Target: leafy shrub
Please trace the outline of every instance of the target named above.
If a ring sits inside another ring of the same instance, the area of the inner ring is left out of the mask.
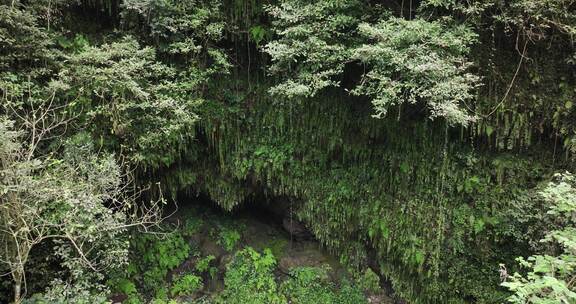
[[[230,227],[224,226],[220,226],[218,234],[218,238],[217,243],[223,247],[227,251],[232,251],[240,239],[241,236],[239,232],[235,229]]]
[[[206,271],[210,268],[210,263],[216,258],[212,255],[209,255],[205,257],[198,260],[195,267],[198,272],[202,273]]]
[[[355,282],[357,286],[365,292],[370,293],[377,293],[380,289],[380,279],[378,275],[368,267],[364,272],[355,274]]]
[[[217,267],[212,267],[210,266],[211,262],[215,260],[215,256],[211,255],[209,255],[205,257],[200,259],[196,262],[195,268],[199,273],[203,273],[207,271],[209,271],[211,277],[214,278],[215,275],[217,271]]]
[[[286,299],[282,295],[278,293],[278,288],[274,278],[273,271],[277,261],[269,249],[265,249],[262,254],[247,246],[246,248],[237,252],[231,262],[227,265],[227,269],[224,280],[225,285],[225,289],[217,300],[218,303],[235,304],[271,304],[286,303]]]
[[[566,173],[555,175],[557,181],[550,183],[546,189],[539,194],[550,206],[548,214],[552,216],[557,224],[546,236],[541,242],[551,243],[550,252],[531,256],[526,259],[522,257],[516,258],[520,265],[527,270],[526,276],[515,272],[510,281],[501,284],[515,293],[507,299],[510,303],[525,304],[566,303],[576,303],[576,255],[576,186],[576,181],[573,175]]]
[[[282,293],[289,299],[291,303],[297,304],[334,303],[335,294],[329,281],[327,272],[325,268],[311,267],[299,267],[291,270],[290,273],[290,279],[283,283],[280,288]]]
[[[340,288],[335,295],[335,300],[331,303],[348,304],[366,304],[368,303],[365,297],[360,289],[352,284],[348,280],[344,280],[341,284]]]
[[[180,234],[176,233],[166,234],[163,238],[159,238],[153,235],[140,235],[134,240],[135,254],[134,261],[139,261],[137,267],[142,280],[143,286],[147,291],[158,291],[158,286],[163,286],[167,273],[182,263],[190,255],[190,247]]]
[[[193,236],[195,234],[199,232],[204,222],[202,219],[196,216],[194,216],[187,218],[185,224],[182,228],[182,234],[187,237]]]
[[[168,294],[169,293],[168,289],[163,282],[158,288],[156,288],[154,296],[154,301],[162,300],[166,300],[167,301],[169,299]]]
[[[115,278],[111,279],[108,283],[109,286],[113,287],[115,292],[121,293],[129,297],[122,303],[129,304],[138,304],[142,303],[140,294],[137,289],[136,284],[132,280],[125,278],[119,277],[121,278]]]
[[[280,289],[282,293],[289,299],[290,303],[299,304],[327,304],[336,303],[343,304],[348,303],[353,304],[366,303],[366,300],[360,288],[353,285],[349,282],[345,281],[341,284],[340,289],[336,288],[335,284],[329,280],[328,273],[329,268],[311,267],[298,267],[290,270],[290,278],[281,285]]]
[[[192,274],[188,274],[183,276],[176,279],[173,284],[171,290],[171,296],[179,296],[190,295],[199,290],[203,288],[202,278],[198,276]]]

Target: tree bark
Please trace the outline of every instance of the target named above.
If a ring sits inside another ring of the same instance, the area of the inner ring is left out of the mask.
[[[16,304],[20,304],[21,302],[21,294],[22,276],[19,274],[15,274],[14,277],[14,303]]]

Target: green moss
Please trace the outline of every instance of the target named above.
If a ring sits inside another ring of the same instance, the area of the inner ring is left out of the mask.
[[[288,246],[288,241],[284,238],[271,238],[267,241],[254,247],[261,249],[262,250],[266,248],[269,248],[274,256],[278,258],[278,259],[282,258],[285,254]]]

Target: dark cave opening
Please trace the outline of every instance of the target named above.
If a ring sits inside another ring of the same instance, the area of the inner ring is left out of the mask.
[[[278,230],[284,233],[290,240],[295,242],[302,241],[317,241],[313,234],[303,222],[298,219],[296,213],[301,202],[293,197],[283,196],[268,196],[261,193],[249,196],[242,202],[236,206],[230,211],[225,210],[207,194],[203,193],[199,193],[192,195],[185,193],[179,193],[176,199],[176,203],[169,206],[165,212],[169,214],[177,211],[176,208],[183,209],[193,206],[222,217],[228,217],[234,219],[253,219]]]

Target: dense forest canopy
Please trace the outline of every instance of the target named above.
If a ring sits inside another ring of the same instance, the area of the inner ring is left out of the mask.
[[[383,289],[398,303],[576,303],[576,180],[573,175],[576,153],[576,0],[322,0],[0,0],[0,276],[0,303],[111,303],[373,303]],[[171,221],[172,206],[200,197],[215,204],[221,211],[232,212],[259,201],[301,223],[348,270],[346,279],[333,283],[331,272],[321,267],[292,267],[280,274],[280,240],[258,249],[241,246],[249,229],[202,213],[186,213]],[[208,254],[195,247],[200,233],[215,238],[222,255]],[[208,281],[220,276],[223,286],[214,293]]]

